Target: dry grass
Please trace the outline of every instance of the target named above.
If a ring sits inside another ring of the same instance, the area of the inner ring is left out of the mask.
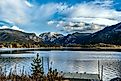
[[[61,74],[57,73],[56,74],[52,72],[50,73],[49,71],[48,74],[45,75],[45,74],[41,76],[34,76],[30,74],[24,74],[27,72],[20,72],[22,73],[18,72],[18,74],[16,69],[15,67],[12,71],[12,68],[7,76],[5,69],[0,68],[0,81],[65,81],[61,79],[63,79]],[[26,70],[21,70],[24,71]]]

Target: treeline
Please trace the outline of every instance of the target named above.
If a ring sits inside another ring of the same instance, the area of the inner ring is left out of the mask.
[[[0,43],[0,48],[33,48],[46,47],[60,47],[62,45],[52,44],[44,44],[37,42],[31,43],[21,42],[23,43],[15,42],[4,42]]]
[[[92,48],[103,47],[115,47],[113,48],[118,47],[120,47],[120,45],[114,45],[101,43],[95,44],[90,44],[86,45],[88,44],[83,45],[79,44],[66,44],[62,45],[58,44],[45,44],[37,42],[32,43],[28,43],[20,42],[22,43],[16,42],[4,42],[0,43],[0,48],[37,48],[46,47],[44,48],[49,47],[55,48],[68,47],[75,47],[86,48],[90,48],[94,47]]]

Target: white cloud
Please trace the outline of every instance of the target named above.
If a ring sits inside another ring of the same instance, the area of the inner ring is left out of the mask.
[[[7,26],[4,26],[0,27],[0,29],[9,29],[9,27]]]
[[[18,28],[20,27],[14,26],[11,27],[7,26],[4,26],[0,27],[0,29],[11,29],[16,30],[23,31],[25,30]]]
[[[109,25],[107,26],[113,25],[118,23],[120,22],[116,20],[112,20],[103,18],[96,18],[91,21],[89,22],[91,22],[102,25]]]
[[[26,0],[0,0],[0,13],[3,19],[6,19],[13,22],[20,24],[26,24],[30,23],[30,24],[34,21],[38,21],[42,20],[40,21],[44,20],[43,21],[47,19],[53,15],[53,14],[57,12],[57,8],[61,5],[52,3],[47,4],[39,5],[41,6],[35,5],[33,5]]]
[[[54,21],[48,21],[47,24],[50,25],[54,24],[56,22]]]
[[[104,18],[100,18],[96,17],[98,18],[94,17],[95,18],[91,17],[92,18],[84,17],[78,17],[74,18],[69,18],[66,20],[76,22],[80,22],[93,23],[97,24],[102,25],[108,26],[116,24],[120,22],[118,19]]]
[[[106,2],[105,5],[105,6],[98,5],[95,3],[96,4],[93,3],[92,5],[92,2],[88,3],[83,3],[72,6],[65,9],[64,8],[63,14],[65,14],[69,17],[68,18],[72,19],[75,18],[79,19],[77,18],[83,17],[83,20],[82,21],[88,18],[92,18],[90,19],[94,18],[93,19],[97,18],[101,18],[102,20],[102,18],[106,19],[110,19],[108,20],[112,19],[117,21],[117,19],[119,23],[121,20],[121,12],[119,11],[114,10],[116,9],[112,9],[109,7],[107,8],[106,4],[108,4],[109,6],[110,1],[104,1]],[[104,5],[103,3],[102,5]],[[107,25],[106,23],[105,25]],[[109,26],[109,23],[108,24]],[[111,24],[112,26],[112,23]]]
[[[7,20],[11,22],[14,22],[16,25],[25,30],[28,31],[36,32],[36,31],[40,32],[38,31],[44,28],[42,27],[49,27],[47,24],[47,21],[59,10],[57,9],[61,7],[61,4],[55,3],[51,3],[39,5],[29,3],[29,2],[26,1],[28,0],[0,0],[0,19],[3,20]],[[46,29],[48,28],[45,28]]]
[[[113,6],[114,5],[113,0],[95,0],[94,2],[90,2],[95,5],[100,5],[102,7],[107,7],[108,8]]]
[[[28,7],[33,7],[35,5],[33,5],[26,0],[25,3]]]
[[[25,3],[26,0],[0,0],[0,8],[1,12],[0,13],[3,19],[7,19],[7,20],[17,23],[23,23],[27,21],[27,17],[28,17],[26,13],[28,11],[25,11],[29,9],[30,8],[26,6]]]
[[[5,19],[15,23],[18,26],[23,29],[30,30],[30,29],[34,31],[34,28],[36,32],[37,31],[41,30],[41,27],[48,27],[49,30],[50,26],[55,26],[61,29],[61,26],[64,30],[66,26],[65,25],[71,26],[67,28],[73,29],[72,26],[76,24],[78,22],[92,23],[102,25],[112,25],[117,23],[121,21],[121,12],[111,8],[113,4],[113,1],[111,0],[96,0],[91,2],[83,3],[72,5],[65,4],[61,3],[50,3],[39,5],[34,4],[30,3],[26,0],[0,0],[0,17],[1,19]],[[83,29],[85,28],[81,26],[78,30]],[[100,29],[101,28],[96,28],[96,30]],[[57,16],[57,14],[58,14],[60,15]],[[15,27],[14,29],[16,29]],[[56,14],[56,17],[55,15]],[[49,20],[51,21],[48,21]]]
[[[66,17],[61,19],[65,21],[63,23],[59,23],[61,20],[58,21],[58,24],[56,20],[57,27],[64,27],[64,30],[67,31],[70,29],[70,30],[74,30],[76,29],[80,31],[81,29],[81,31],[84,30],[84,31],[89,30],[93,30],[97,31],[107,26],[113,25],[118,23],[121,22],[121,11],[117,11],[111,7],[115,4],[113,4],[113,0],[95,0],[95,1],[84,3],[82,3],[74,5],[71,6],[66,4],[62,5],[61,6],[59,10],[60,10],[59,12],[64,15],[66,15],[64,16]],[[87,27],[83,26],[78,27],[74,28],[72,25],[77,23],[78,22],[82,22],[90,24],[90,26]],[[91,27],[92,22],[93,23],[97,25],[93,27],[92,25]]]
[[[102,29],[106,26],[104,25],[103,25],[92,23],[80,22],[66,21],[52,21],[55,23],[52,23],[57,25],[55,26],[59,28],[60,28],[61,31],[70,32],[76,32],[74,31],[78,32],[76,31],[81,32],[91,32],[91,33]],[[51,24],[51,25],[52,25],[52,24]]]
[[[21,31],[25,31],[24,30],[19,28],[20,27],[14,26],[10,29],[12,29]]]

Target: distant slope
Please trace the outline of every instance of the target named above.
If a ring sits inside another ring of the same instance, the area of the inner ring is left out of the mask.
[[[25,42],[23,43],[28,43],[41,42],[41,39],[40,38],[35,35],[37,34],[31,33],[26,33],[21,31],[10,29],[0,29],[0,42],[16,42],[20,43]]]
[[[69,35],[62,37],[64,38],[60,38],[54,41],[54,43],[65,45],[64,44],[66,45],[69,44],[80,44],[81,41],[82,43],[82,39],[86,38],[84,37],[90,35],[90,33],[82,33],[74,32],[76,33],[68,34]]]
[[[85,44],[94,44],[99,43],[112,44],[117,44],[121,45],[121,23],[118,23],[118,24],[107,27],[102,30],[92,34],[87,37],[86,38],[85,40],[84,38]]]
[[[43,42],[46,44],[51,44],[56,40],[64,37],[64,35],[58,33],[52,32],[45,32],[47,33],[43,33],[38,36],[43,40]]]
[[[121,45],[121,23],[118,23],[118,24],[107,27],[106,27],[103,29],[95,33],[89,34],[91,33],[79,33],[77,32],[72,34],[68,34],[68,35],[63,37],[63,38],[56,39],[54,42],[55,44],[57,44],[55,43],[64,45],[73,44],[87,44],[85,45],[94,44],[104,43],[107,44],[112,44]]]
[[[26,43],[36,43],[36,42],[40,43],[44,45],[45,44],[63,45],[64,47],[64,45],[79,44],[87,44],[85,45],[94,44],[102,43],[109,44],[114,44],[121,45],[121,23],[118,23],[118,24],[107,27],[106,27],[103,29],[95,33],[80,33],[76,32],[71,34],[69,34],[66,36],[63,35],[58,33],[50,32],[40,34],[38,38],[38,36],[35,35],[37,34],[31,33],[26,33],[21,31],[10,29],[0,29],[0,43],[3,42],[11,42]]]
[[[90,33],[80,33],[76,32],[71,34],[69,34],[66,36],[63,35],[58,33],[48,32],[47,33],[43,33],[38,36],[43,40],[43,42],[46,44],[57,44],[61,45],[74,44],[79,44],[84,37],[88,35],[90,35]]]

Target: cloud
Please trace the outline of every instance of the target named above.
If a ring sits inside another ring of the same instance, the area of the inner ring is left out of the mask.
[[[9,27],[7,26],[4,26],[0,27],[0,29],[9,29]]]
[[[39,5],[35,3],[34,4],[29,2],[27,1],[29,0],[0,0],[0,19],[3,20],[7,20],[14,23],[21,29],[23,29],[27,31],[34,31],[39,33],[41,31],[55,31],[56,26],[59,30],[63,29],[64,31],[71,30],[78,30],[80,31],[85,30],[83,31],[93,30],[97,31],[103,28],[101,27],[103,26],[112,25],[117,23],[121,21],[121,13],[120,11],[116,11],[112,6],[114,5],[113,2],[113,0],[99,0],[91,1],[84,3],[79,3],[72,5],[65,3],[48,3]],[[87,27],[81,26],[80,25],[80,23],[84,23],[82,22],[90,24],[90,26],[85,26]],[[92,27],[92,23],[93,23],[97,26],[96,27]],[[75,26],[79,26],[80,27],[73,27]]]
[[[2,17],[2,19],[4,19],[17,23],[22,23],[27,22],[27,17],[28,17],[26,13],[28,10],[30,8],[25,5],[26,4],[25,1],[27,0],[10,0],[12,1],[8,0],[1,0],[0,3],[0,10],[1,12],[0,13]]]
[[[54,24],[56,22],[54,21],[48,21],[47,24],[50,25]]]
[[[10,29],[12,29],[21,31],[25,31],[24,30],[19,28],[20,27],[14,26]]]
[[[26,0],[25,3],[28,7],[33,7],[35,5],[33,5]]]
[[[105,18],[93,17],[75,17],[77,18],[73,17],[75,18],[69,18],[66,20],[71,21],[80,22],[93,23],[97,24],[102,25],[108,26],[116,24],[120,22],[118,19]]]
[[[53,21],[56,22],[52,24],[58,24],[55,26],[61,28],[61,31],[72,32],[76,32],[74,31],[78,32],[76,31],[81,32],[93,32],[103,29],[105,26],[106,25],[102,25],[93,23],[79,22],[75,22],[67,21],[69,22],[65,21]],[[63,29],[62,30],[62,28],[63,28]]]
[[[91,22],[102,25],[109,25],[107,26],[113,25],[119,23],[119,21],[117,20],[108,19],[104,18],[96,18],[91,21],[89,22]]]
[[[60,6],[63,6],[60,9],[60,14],[62,14],[66,16],[62,18],[62,20],[55,20],[57,22],[53,23],[56,24],[57,27],[61,27],[65,30],[63,31],[71,31],[69,30],[74,31],[76,30],[80,31],[84,31],[88,30],[87,31],[91,30],[94,31],[98,31],[103,28],[107,26],[113,25],[118,23],[121,22],[121,11],[117,11],[114,9],[113,8],[113,4],[114,6],[113,0],[103,0],[105,1],[98,0],[94,0],[96,1],[86,2],[88,3],[83,3],[72,5],[71,6],[66,4]],[[84,23],[82,22],[89,24],[89,26],[84,26],[86,25],[80,26],[80,23]],[[63,21],[63,23],[60,23],[60,21],[62,22]],[[76,27],[73,26],[77,25],[76,26]]]
[[[72,6],[65,9],[64,9],[62,13],[68,16],[68,18],[72,19],[75,18],[76,20],[76,18],[81,20],[81,18],[86,18],[84,19],[91,18],[92,19],[99,18],[97,19],[101,18],[110,20],[110,19],[121,21],[121,19],[119,19],[121,16],[121,12],[120,11],[116,11],[116,10],[111,8],[109,5],[110,4],[113,2],[109,0],[108,1],[104,1],[101,5],[101,1],[100,4],[96,4],[100,2],[98,1],[99,2],[95,1],[96,2],[83,3],[75,5]],[[106,23],[105,25],[107,25]],[[112,23],[111,24],[112,26]]]
[[[48,29],[49,27],[47,23],[48,20],[51,19],[54,14],[57,13],[59,7],[60,9],[61,5],[62,4],[55,3],[51,3],[39,5],[34,4],[30,3],[26,0],[0,0],[0,20],[6,20],[14,23],[21,28],[28,31],[36,32],[42,30],[44,31],[44,29],[46,29],[45,31],[50,30]],[[48,28],[46,28],[47,26]]]
[[[37,5],[33,5],[26,0],[10,0],[12,1],[8,0],[1,0],[0,3],[0,12],[2,19],[5,19],[10,21],[13,22],[20,24],[28,24],[28,23],[30,24],[34,21],[38,21],[47,19],[55,13],[58,6],[58,5],[52,3],[48,4],[44,4],[39,6]]]
[[[7,26],[4,26],[0,27],[0,29],[10,29],[22,31],[24,32],[24,30],[19,28],[20,27],[14,26],[11,27]]]

